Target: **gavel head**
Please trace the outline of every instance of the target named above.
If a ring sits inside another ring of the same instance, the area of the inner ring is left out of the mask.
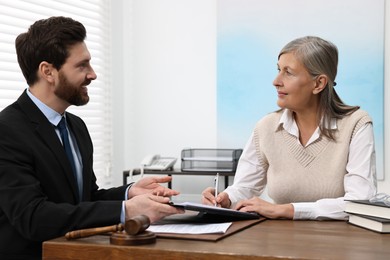
[[[120,223],[121,227],[120,232],[114,232],[110,237],[110,243],[117,245],[140,245],[154,243],[156,242],[156,235],[152,232],[146,230],[150,224],[150,219],[145,215],[138,215],[126,221],[124,225]]]
[[[136,235],[141,233],[145,231],[150,225],[150,219],[145,215],[138,215],[126,221],[125,224],[124,228],[126,233],[130,235]]]

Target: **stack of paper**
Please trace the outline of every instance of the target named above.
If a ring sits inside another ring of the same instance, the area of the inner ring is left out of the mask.
[[[222,234],[226,232],[228,228],[232,225],[232,221],[228,223],[205,224],[170,224],[156,225],[152,225],[146,230],[151,232],[160,233],[165,233],[186,234],[208,234],[217,233]]]

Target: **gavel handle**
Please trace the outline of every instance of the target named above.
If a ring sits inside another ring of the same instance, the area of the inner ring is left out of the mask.
[[[117,225],[102,227],[85,229],[77,230],[69,232],[65,234],[66,239],[71,240],[69,239],[74,239],[92,236],[109,232],[123,231],[124,229],[123,225],[121,224],[117,224]]]

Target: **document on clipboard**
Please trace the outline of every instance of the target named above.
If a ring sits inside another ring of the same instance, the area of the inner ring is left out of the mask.
[[[266,218],[256,213],[242,212],[230,209],[222,208],[189,202],[177,203],[170,202],[172,206],[179,207],[187,211],[183,214],[176,214],[165,217],[151,225],[167,225],[188,224],[192,225],[205,224],[211,224],[222,223],[229,224],[229,228],[224,233],[200,234],[190,234],[158,232],[156,233],[157,237],[194,240],[213,241],[217,241],[257,224],[267,219]]]
[[[208,224],[204,223],[200,224],[201,223],[185,224],[163,224],[159,225],[154,224],[150,225],[147,230],[155,233],[163,233],[186,234],[222,234],[226,233],[228,229],[232,224],[232,221],[227,223],[218,223]]]
[[[218,218],[218,217],[235,220],[243,220],[258,219],[263,216],[256,213],[248,212],[243,212],[231,209],[224,208],[197,203],[189,202],[176,203],[172,202],[171,205],[175,207],[182,208],[186,210],[196,211],[200,213],[199,214],[204,216],[205,218],[209,217],[214,218]]]

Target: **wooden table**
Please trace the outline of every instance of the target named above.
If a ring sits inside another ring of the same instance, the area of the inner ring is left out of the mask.
[[[343,259],[390,259],[390,234],[380,234],[354,226],[342,221],[301,221],[279,220],[267,220],[216,242],[161,238],[157,238],[156,244],[136,246],[118,246],[109,244],[109,235],[101,235],[72,241],[68,241],[63,237],[48,241],[43,244],[43,259],[165,259],[210,259],[214,260],[225,259]]]

